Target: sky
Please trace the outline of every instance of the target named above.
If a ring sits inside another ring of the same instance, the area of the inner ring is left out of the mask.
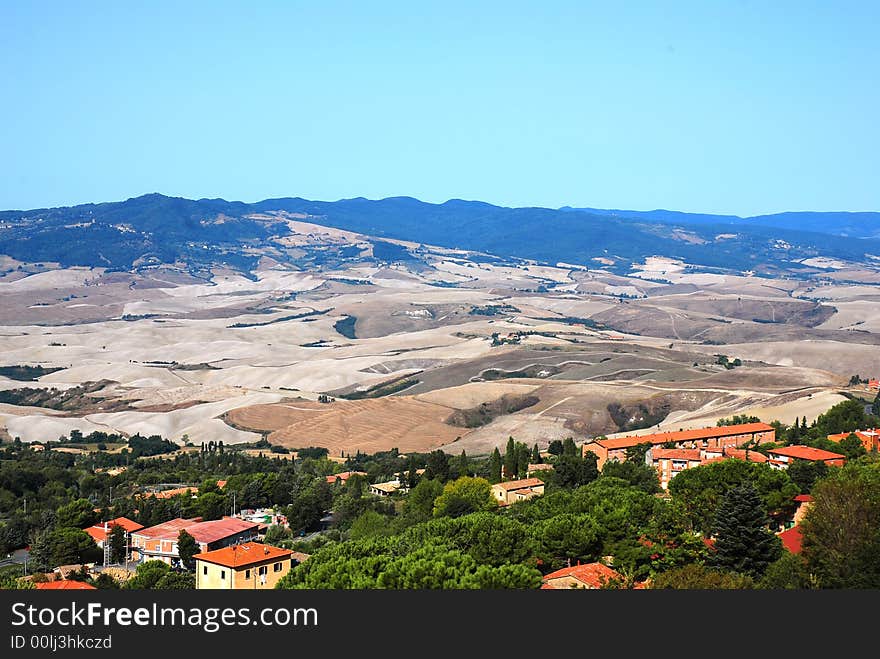
[[[24,209],[121,200],[147,193],[246,201],[295,196],[318,200],[409,195],[435,204],[454,197],[517,206],[665,209],[746,216],[790,210],[880,210],[880,39],[880,3],[813,0],[637,2],[488,2],[297,2],[89,2],[0,2],[0,209]]]

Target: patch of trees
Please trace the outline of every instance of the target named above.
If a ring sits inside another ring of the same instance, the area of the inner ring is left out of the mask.
[[[349,400],[356,400],[377,398],[393,394],[418,384],[420,380],[406,376],[390,381],[374,385],[364,390],[359,390],[345,394],[339,394],[338,397]]]
[[[349,339],[356,339],[355,328],[357,318],[349,315],[335,322],[333,326],[335,331]]]
[[[757,416],[741,414],[743,415],[734,415],[729,418],[719,418],[715,426],[719,427],[762,422]]]
[[[666,418],[671,410],[671,403],[665,400],[648,405],[644,402],[633,405],[625,405],[618,403],[610,403],[606,406],[608,412],[620,432],[625,432],[633,430],[648,428],[658,424]]]
[[[110,385],[116,383],[110,380],[102,380],[94,382],[87,382],[68,389],[46,388],[27,388],[0,390],[0,402],[15,405],[40,407],[62,411],[71,411],[94,408],[98,407],[97,399],[89,395],[99,391]],[[117,411],[131,408],[127,401],[118,400],[102,402],[99,408],[103,411]]]
[[[729,370],[742,365],[741,359],[737,358],[733,360],[729,360],[728,356],[721,354],[716,354],[716,364],[723,366]],[[772,322],[770,321],[759,321],[762,322]]]
[[[0,366],[0,377],[5,377],[9,379],[20,381],[35,381],[39,378],[45,375],[62,370],[62,367],[44,367],[40,365],[33,366],[27,365],[12,365],[10,366]]]
[[[457,410],[448,417],[445,422],[450,425],[467,428],[476,428],[487,424],[500,416],[517,412],[537,404],[540,400],[537,396],[529,395],[505,394],[498,399],[484,403],[472,408]]]

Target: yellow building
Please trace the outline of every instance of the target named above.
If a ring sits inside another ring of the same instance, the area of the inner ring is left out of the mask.
[[[272,589],[279,580],[289,572],[292,566],[292,551],[260,543],[250,542],[201,553],[195,555],[197,589]]]

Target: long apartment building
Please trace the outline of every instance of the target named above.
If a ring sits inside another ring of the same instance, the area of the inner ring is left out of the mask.
[[[137,560],[161,560],[173,566],[179,559],[177,542],[180,531],[184,530],[192,536],[199,546],[201,552],[207,552],[236,544],[253,540],[257,537],[259,529],[258,523],[230,517],[226,517],[217,520],[205,521],[198,517],[189,519],[177,518],[152,527],[145,528],[132,533],[131,538],[132,559]]]
[[[582,452],[585,457],[588,452],[593,452],[598,458],[598,466],[600,470],[608,460],[625,461],[627,449],[646,443],[654,447],[665,447],[677,449],[694,449],[722,453],[725,449],[738,447],[747,442],[759,444],[775,441],[775,429],[767,423],[752,423],[639,435],[632,435],[607,439],[592,440],[582,445]]]

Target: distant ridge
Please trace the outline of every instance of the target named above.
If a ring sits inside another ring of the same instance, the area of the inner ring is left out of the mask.
[[[120,202],[109,202],[60,208],[0,212],[0,252],[22,261],[43,261],[126,270],[151,264],[182,262],[204,267],[220,263],[249,273],[259,259],[260,248],[273,250],[273,258],[298,264],[276,240],[292,231],[285,220],[264,217],[273,210],[308,215],[311,222],[380,238],[390,238],[549,263],[565,262],[606,268],[623,273],[649,256],[665,256],[721,272],[776,273],[805,271],[800,262],[815,256],[874,263],[870,256],[880,255],[880,213],[786,213],[750,218],[665,211],[627,211],[594,209],[508,208],[483,202],[454,199],[435,205],[405,195],[373,201],[362,197],[329,202],[290,197],[248,203],[218,199],[192,200],[152,193]]]

